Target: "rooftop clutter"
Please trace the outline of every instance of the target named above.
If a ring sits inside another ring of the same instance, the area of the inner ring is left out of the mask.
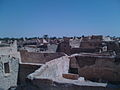
[[[17,85],[16,90],[52,90],[50,89],[59,90],[63,89],[68,90],[69,87],[71,89],[69,90],[81,89],[85,88],[85,90],[88,90],[88,88],[95,89],[93,90],[102,89],[107,90],[111,88],[113,89],[115,88],[119,88],[120,80],[119,75],[120,77],[120,69],[119,71],[120,65],[120,56],[119,58],[120,52],[120,43],[118,38],[115,38],[107,36],[105,37],[101,35],[93,35],[91,36],[74,37],[54,38],[38,38],[30,39],[18,40],[17,46],[15,45],[15,51],[17,54],[17,50],[16,48],[18,48],[20,55],[19,65],[18,74]],[[10,44],[5,44],[8,45],[4,47],[6,47]],[[4,65],[8,66],[7,64]]]

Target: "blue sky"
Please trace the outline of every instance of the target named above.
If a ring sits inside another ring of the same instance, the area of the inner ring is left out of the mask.
[[[0,37],[25,37],[44,36],[42,35],[47,34],[50,36],[58,36],[56,37],[65,36],[73,36],[90,35],[95,34],[99,35],[103,35],[120,36],[120,0],[0,0]]]

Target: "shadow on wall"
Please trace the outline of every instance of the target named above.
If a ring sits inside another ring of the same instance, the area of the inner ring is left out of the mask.
[[[5,90],[1,88],[0,88],[0,90]]]
[[[117,84],[112,84],[108,83],[107,86],[109,88],[119,88],[120,90],[120,84],[115,85]]]

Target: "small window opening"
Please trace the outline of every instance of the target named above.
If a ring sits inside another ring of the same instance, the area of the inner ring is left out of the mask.
[[[4,71],[6,74],[11,72],[10,71],[9,63],[7,62],[8,63],[4,63]]]
[[[69,73],[78,74],[78,68],[69,68]]]

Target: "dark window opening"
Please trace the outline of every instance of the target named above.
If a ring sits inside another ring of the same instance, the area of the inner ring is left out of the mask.
[[[9,63],[7,62],[8,63],[4,63],[4,72],[6,73],[10,73]]]
[[[69,73],[78,74],[78,68],[69,68]]]

